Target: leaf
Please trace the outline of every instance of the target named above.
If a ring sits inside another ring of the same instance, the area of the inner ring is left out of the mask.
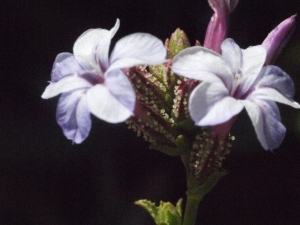
[[[171,202],[165,202],[161,201],[159,206],[155,206],[155,204],[145,199],[143,200],[139,200],[135,202],[135,204],[140,206],[146,210],[151,216],[154,220],[156,224],[157,225],[181,225],[182,223],[182,198],[181,200],[180,198],[175,207]]]

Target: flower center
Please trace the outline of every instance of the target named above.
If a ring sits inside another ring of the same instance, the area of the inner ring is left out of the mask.
[[[241,81],[242,75],[242,71],[239,69],[238,69],[235,74],[234,77],[232,84],[232,87],[230,92],[230,96],[234,96],[235,92]]]
[[[94,72],[87,72],[85,73],[80,75],[80,77],[86,80],[93,85],[100,84],[104,83],[104,79],[102,75],[103,74],[101,74]]]

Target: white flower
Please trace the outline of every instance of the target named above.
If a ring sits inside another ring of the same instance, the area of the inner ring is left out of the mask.
[[[289,76],[279,68],[275,66],[267,66],[263,67],[266,57],[266,49],[261,46],[250,47],[244,50],[240,48],[232,39],[225,39],[221,46],[222,55],[202,47],[193,47],[185,49],[176,56],[173,61],[172,69],[176,74],[202,81],[192,92],[189,101],[189,112],[196,125],[203,126],[212,126],[224,123],[242,111],[244,107],[248,113],[256,132],[258,138],[263,148],[272,150],[280,145],[284,137],[286,129],[282,124],[279,111],[275,101],[281,103],[291,106],[295,108],[300,108],[299,104],[293,100],[294,92],[295,91],[293,82]]]
[[[143,64],[159,64],[165,62],[166,50],[162,42],[154,36],[144,33],[137,33],[126,36],[118,41],[109,58],[109,48],[111,40],[118,29],[120,24],[119,19],[111,30],[101,29],[91,29],[83,33],[76,41],[73,48],[74,54],[66,53],[62,53],[57,56],[54,63],[50,83],[46,88],[41,98],[47,99],[62,93],[57,108],[57,120],[67,138],[72,140],[76,143],[80,143],[88,136],[91,126],[90,112],[102,120],[112,123],[117,123],[122,122],[129,118],[133,113],[136,99],[134,91],[128,79],[121,69]]]

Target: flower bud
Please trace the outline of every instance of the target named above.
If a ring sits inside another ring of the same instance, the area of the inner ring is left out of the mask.
[[[174,59],[172,58],[182,50],[188,47],[190,47],[190,43],[184,31],[177,28],[174,33],[173,32],[169,40],[168,38],[165,43],[165,47],[167,48],[167,58],[170,59]]]
[[[269,65],[273,63],[277,58],[280,53],[287,43],[295,29],[295,25],[296,15],[294,15],[280,23],[277,27],[268,34],[267,38],[263,41],[262,46],[266,48],[267,52],[267,57],[265,63],[265,65]]]
[[[207,29],[204,43],[204,47],[208,48],[219,53],[221,52],[220,46],[226,37],[228,32],[229,22],[229,15],[233,10],[236,6],[238,4],[238,0],[209,0],[208,2],[214,12],[213,16],[212,16]]]

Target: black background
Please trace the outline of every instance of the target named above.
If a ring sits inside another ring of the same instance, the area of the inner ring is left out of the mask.
[[[113,41],[133,32],[148,32],[164,40],[178,27],[186,31],[192,44],[197,39],[203,43],[206,29],[212,12],[205,0],[182,1],[178,0],[139,0],[57,1],[13,1],[1,2],[0,99],[0,224],[60,224],[64,225],[91,224],[124,224],[128,225],[143,224],[154,224],[149,216],[144,210],[133,204],[135,200],[146,198],[158,203],[159,200],[175,202],[185,195],[185,180],[184,169],[179,160],[148,149],[148,144],[127,129],[125,124],[110,125],[93,117],[92,131],[86,141],[80,145],[74,145],[64,137],[55,120],[55,111],[58,98],[43,101],[40,97],[50,78],[51,67],[56,55],[61,52],[72,52],[72,46],[79,35],[89,28],[99,28],[111,29],[118,17],[122,23]],[[251,123],[245,112],[241,114],[231,132],[237,137],[231,152],[223,166],[230,172],[202,201],[199,208],[198,224],[300,224],[300,218],[300,111],[280,105],[283,123],[287,126],[287,135],[281,147],[272,153],[263,150],[257,140]],[[284,19],[299,12],[299,0],[241,0],[231,17],[231,25],[229,35],[243,48],[261,43],[269,32]],[[295,100],[300,102],[300,25],[297,19],[298,27],[290,42],[275,64],[280,66],[291,75],[295,82],[296,90]]]

